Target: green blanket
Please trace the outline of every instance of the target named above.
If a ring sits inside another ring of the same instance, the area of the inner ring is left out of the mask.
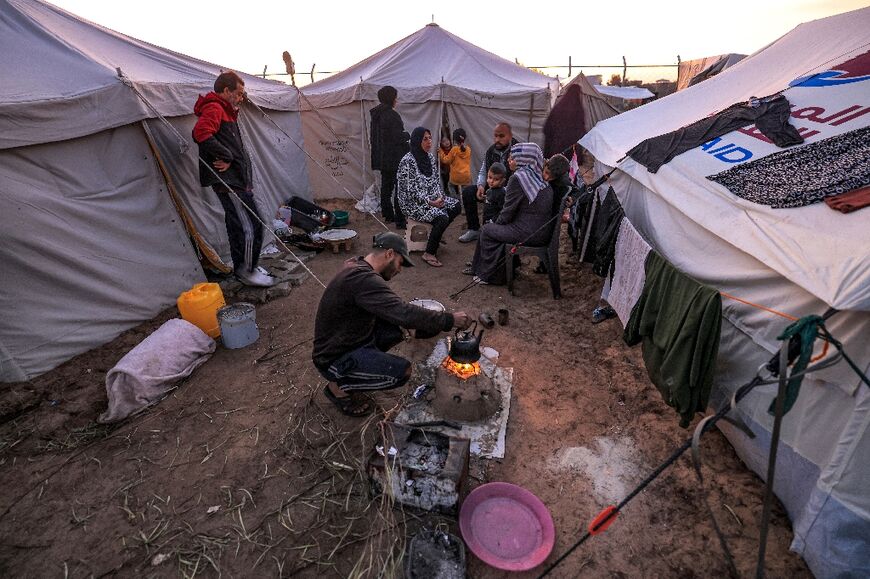
[[[680,425],[687,428],[696,412],[705,411],[711,390],[721,331],[721,298],[719,292],[701,284],[678,270],[652,250],[645,261],[646,280],[642,293],[632,311],[623,336],[626,343],[632,345],[642,342],[643,357],[649,377],[661,393],[666,403],[675,408],[681,417]]]

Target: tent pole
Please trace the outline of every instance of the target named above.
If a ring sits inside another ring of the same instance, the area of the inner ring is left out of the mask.
[[[368,172],[365,160],[371,154],[367,154],[366,146],[368,141],[367,137],[365,113],[365,107],[363,98],[362,83],[360,85],[360,101],[361,129],[360,134],[362,143],[362,154],[360,161],[361,173],[363,177],[363,195],[368,185]]]
[[[438,133],[437,142],[433,143],[440,151],[440,145],[442,129],[444,122],[445,111],[444,92],[444,80],[442,76],[442,81],[440,87],[440,98],[441,104],[439,117],[437,125],[438,129]],[[438,163],[439,179],[439,184],[443,183],[440,176],[441,172],[441,168],[440,153],[435,155]],[[449,192],[449,184],[448,186],[448,191],[443,193],[446,194]],[[448,129],[449,131],[449,124]]]
[[[536,95],[532,94],[530,99],[529,116],[528,121],[527,138],[527,142],[531,142],[531,134],[533,118],[534,103]]]

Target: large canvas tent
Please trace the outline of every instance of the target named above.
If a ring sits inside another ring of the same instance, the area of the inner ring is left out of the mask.
[[[793,209],[775,209],[738,198],[721,185],[706,178],[736,164],[764,157],[779,150],[749,126],[678,156],[654,173],[624,154],[641,141],[677,129],[751,97],[783,92],[793,106],[791,122],[810,143],[870,125],[870,8],[802,24],[768,46],[707,81],[598,124],[581,142],[596,158],[598,174],[619,166],[611,181],[628,218],[662,256],[699,281],[743,300],[797,316],[823,313],[830,307],[840,310],[826,325],[866,375],[870,365],[870,209],[842,215],[821,203]],[[870,435],[870,390],[845,363],[808,375],[795,407],[785,416],[774,487],[792,519],[795,534],[792,549],[801,554],[818,577],[853,577],[870,575]],[[737,387],[748,381],[779,346],[777,336],[790,321],[734,300],[723,297],[723,325],[716,383],[711,403],[717,408],[726,403]],[[746,463],[764,477],[773,418],[767,413],[774,387],[756,389],[739,406],[739,414],[755,435],[753,439],[727,424],[721,427]]]
[[[4,273],[0,278],[0,306],[6,314],[0,318],[0,381],[25,380],[46,371],[74,355],[97,346],[173,304],[179,293],[204,280],[203,270],[182,221],[186,221],[202,253],[219,268],[231,263],[220,204],[212,192],[198,186],[197,149],[190,136],[195,119],[191,111],[198,94],[209,92],[220,67],[127,37],[35,0],[0,0],[0,75],[4,79],[0,92],[0,253]],[[241,116],[241,127],[254,163],[256,193],[264,218],[289,194],[308,195],[307,169],[300,148],[248,106]],[[250,99],[266,109],[278,125],[302,146],[301,124],[295,90],[281,84],[245,76]],[[165,116],[172,129],[159,118]]]
[[[343,197],[343,186],[356,196],[377,179],[370,167],[369,110],[378,104],[376,93],[383,86],[392,84],[398,91],[398,109],[409,133],[417,125],[433,130],[437,142],[437,131],[445,117],[451,129],[465,128],[473,154],[472,167],[479,167],[486,149],[492,142],[492,129],[498,121],[509,122],[519,140],[542,141],[542,127],[559,87],[557,80],[529,70],[486,51],[454,35],[435,24],[431,24],[341,72],[303,88],[302,116],[307,149],[318,164],[328,169],[329,175],[313,164],[308,169],[315,198]]]

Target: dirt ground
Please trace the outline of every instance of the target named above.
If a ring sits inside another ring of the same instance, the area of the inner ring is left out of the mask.
[[[379,416],[366,420],[343,417],[320,393],[325,383],[310,362],[314,314],[323,288],[311,277],[289,295],[257,307],[260,341],[244,349],[228,350],[219,345],[213,357],[157,406],[114,426],[94,422],[106,406],[105,374],[123,355],[178,311],[172,309],[31,382],[4,386],[0,406],[0,574],[11,577],[196,576],[400,576],[405,538],[423,525],[458,531],[455,519],[391,507],[385,499],[371,497],[364,470],[365,458],[380,435]],[[563,243],[562,268],[563,300],[552,300],[546,277],[532,273],[533,265],[525,265],[512,298],[503,287],[479,286],[452,300],[448,296],[470,280],[460,273],[474,248],[456,241],[465,219],[460,216],[448,231],[439,256],[446,266],[437,271],[419,260],[390,283],[403,298],[430,298],[473,313],[508,308],[511,323],[487,332],[483,343],[500,351],[500,365],[516,369],[504,460],[472,460],[468,489],[489,481],[507,481],[528,488],[550,508],[556,527],[556,544],[547,564],[566,551],[603,507],[620,501],[689,435],[646,377],[639,349],[626,347],[618,319],[592,326],[589,313],[597,305],[602,281],[568,255],[568,245]],[[607,532],[590,539],[553,571],[551,577],[727,577],[727,567],[698,490],[698,483],[687,454],[631,502]],[[741,577],[754,573],[763,487],[717,431],[704,437],[705,478],[712,508],[734,554]],[[766,566],[770,577],[810,577],[803,560],[788,550],[793,531],[781,505],[775,505]],[[349,255],[324,252],[308,263],[316,276],[326,283]],[[364,253],[366,240],[381,227],[352,210],[350,227],[360,231],[355,253]],[[431,350],[434,339],[400,344],[397,352],[421,362]],[[468,577],[505,578],[507,573],[490,568],[468,552]],[[392,413],[408,391],[378,395],[379,405]],[[534,577],[543,567],[514,576]]]

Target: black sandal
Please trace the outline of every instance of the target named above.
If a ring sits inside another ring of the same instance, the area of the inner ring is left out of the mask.
[[[347,416],[357,418],[366,416],[372,414],[372,407],[367,401],[355,399],[353,396],[349,395],[345,397],[338,397],[331,391],[328,385],[324,387],[324,395],[337,407]]]

